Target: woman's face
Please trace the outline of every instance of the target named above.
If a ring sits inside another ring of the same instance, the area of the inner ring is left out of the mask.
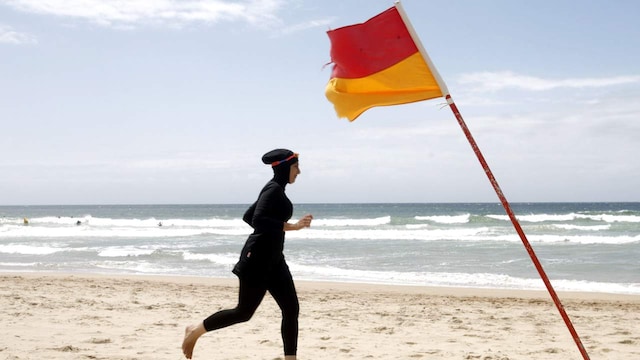
[[[299,162],[297,162],[290,166],[289,177],[289,183],[292,184],[295,182],[296,178],[301,172],[299,168]]]

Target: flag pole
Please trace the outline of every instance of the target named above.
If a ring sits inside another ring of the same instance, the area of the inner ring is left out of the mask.
[[[472,148],[490,182],[530,257],[563,319],[579,350],[585,360],[590,359],[573,325],[560,300],[526,236],[492,172],[452,98],[444,82],[440,76],[420,41],[405,12],[399,0],[395,0],[395,5],[409,32],[430,69],[454,115]]]

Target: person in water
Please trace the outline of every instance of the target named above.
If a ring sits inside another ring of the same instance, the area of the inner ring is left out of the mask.
[[[243,246],[238,263],[233,267],[233,273],[239,277],[239,299],[236,308],[218,311],[200,322],[186,327],[182,348],[185,357],[191,360],[196,341],[205,333],[250,320],[268,290],[282,311],[281,331],[284,348],[285,360],[295,360],[297,351],[299,303],[293,280],[283,253],[285,232],[310,227],[313,216],[309,214],[305,215],[295,223],[288,223],[293,213],[293,206],[285,193],[286,184],[293,184],[300,173],[298,154],[286,149],[275,149],[265,154],[261,160],[266,164],[271,165],[274,174],[272,179],[260,191],[257,201],[252,204],[245,213],[242,219],[254,229]]]

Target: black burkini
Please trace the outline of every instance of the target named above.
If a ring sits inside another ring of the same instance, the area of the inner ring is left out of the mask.
[[[254,231],[247,239],[241,253],[240,258],[232,272],[239,277],[240,283],[238,304],[236,308],[219,311],[203,321],[206,330],[211,331],[250,320],[268,290],[282,311],[282,320],[281,329],[285,355],[296,355],[297,347],[299,305],[297,295],[291,274],[285,261],[283,253],[285,235],[284,224],[292,217],[293,205],[284,192],[289,179],[289,168],[298,158],[287,155],[282,159],[290,159],[273,167],[274,177],[262,189],[257,201],[244,213],[243,220],[253,227]],[[268,156],[271,152],[262,157],[265,163],[273,163]],[[294,154],[287,150],[274,150],[286,154]]]

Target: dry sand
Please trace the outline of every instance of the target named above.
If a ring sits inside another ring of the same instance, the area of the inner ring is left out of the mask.
[[[302,360],[345,359],[583,359],[577,347],[547,292],[390,286],[355,284],[296,282],[301,306],[298,358]],[[0,274],[0,359],[132,359],[177,360],[183,358],[180,349],[185,325],[200,321],[217,310],[235,306],[237,299],[237,280],[181,277],[82,275],[30,273],[26,274]],[[591,359],[640,360],[640,297],[592,293],[558,293]],[[204,335],[195,346],[194,359],[283,359],[279,329],[280,313],[272,298],[268,294],[251,321]]]

